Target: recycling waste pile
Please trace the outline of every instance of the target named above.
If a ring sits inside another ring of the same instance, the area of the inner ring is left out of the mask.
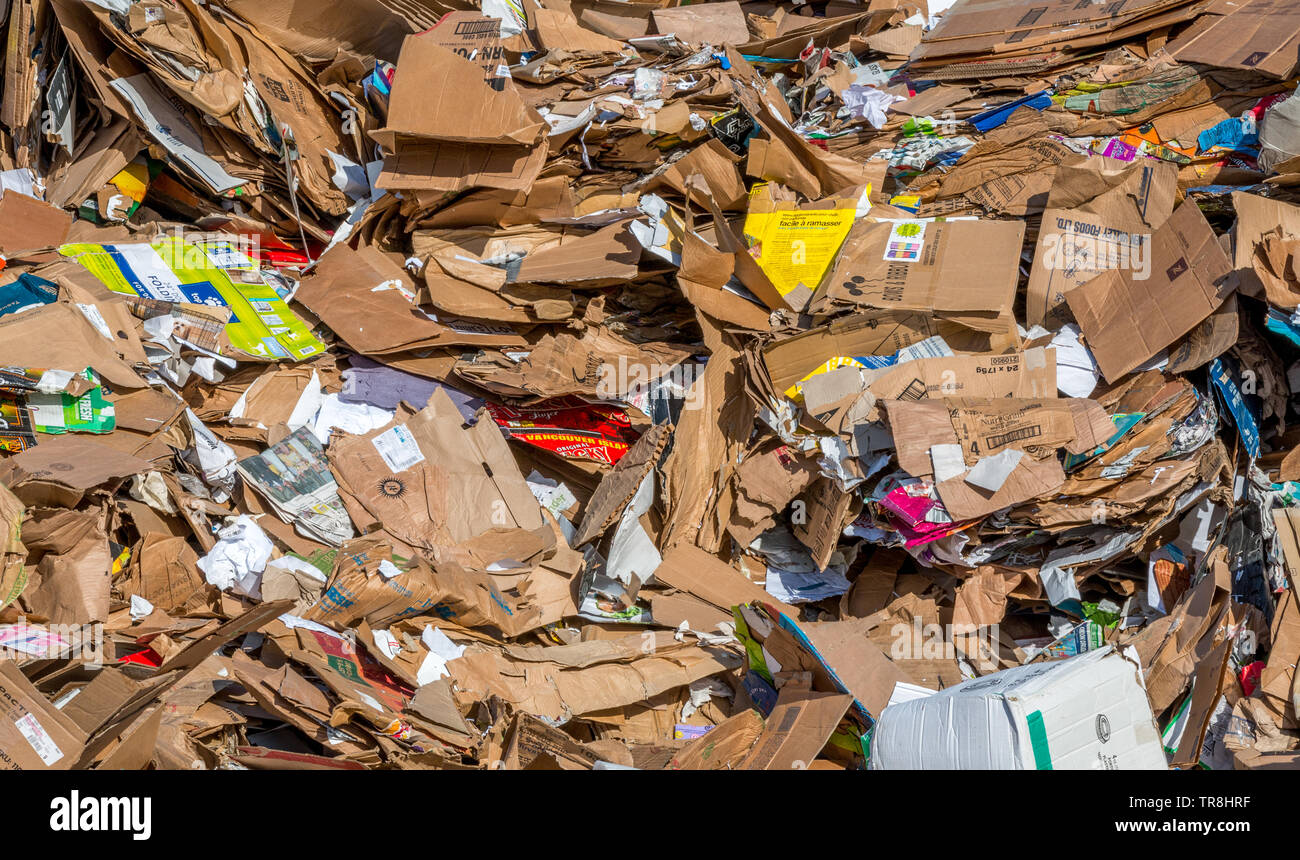
[[[687,3],[580,0],[7,0],[0,132],[0,769],[1240,769],[1300,767],[1300,603],[1300,39],[1300,6],[1268,0],[905,0]]]

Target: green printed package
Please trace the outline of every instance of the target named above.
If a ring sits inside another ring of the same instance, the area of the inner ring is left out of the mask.
[[[1095,620],[1085,620],[1048,646],[1042,652],[1050,659],[1071,657],[1100,648],[1105,644],[1105,629]]]
[[[25,429],[50,434],[60,434],[71,432],[108,433],[116,428],[114,405],[105,398],[99,380],[91,367],[76,375],[90,384],[70,386],[75,375],[45,369],[8,367],[0,369],[0,395],[9,398],[10,413],[16,413]],[[5,418],[0,418],[0,428],[6,424]],[[33,435],[27,444],[36,444]],[[3,429],[16,430],[12,425]]]
[[[50,394],[33,392],[27,396],[27,405],[34,429],[40,433],[57,434],[72,432],[107,433],[115,429],[115,412],[113,404],[106,400],[95,376],[89,370],[83,374],[96,386],[78,397],[64,392]]]
[[[278,359],[305,360],[323,352],[326,347],[311,334],[306,324],[295,316],[273,288],[258,279],[256,283],[235,282],[227,271],[256,271],[253,263],[231,242],[190,243],[174,235],[148,243],[114,245],[70,244],[59,247],[59,252],[78,261],[112,291],[161,301],[229,307],[233,315],[224,330],[233,347],[251,355]]]

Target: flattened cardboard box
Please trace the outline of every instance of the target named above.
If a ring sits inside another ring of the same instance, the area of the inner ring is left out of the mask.
[[[551,756],[562,770],[590,770],[601,757],[564,732],[527,713],[520,713],[516,717],[514,730],[506,750],[504,761],[507,769],[528,769],[539,756]]]
[[[1246,296],[1260,296],[1264,291],[1264,285],[1254,266],[1257,248],[1262,244],[1266,234],[1278,231],[1279,238],[1286,239],[1300,238],[1300,207],[1281,201],[1245,192],[1239,191],[1232,194],[1233,208],[1237,217],[1237,223],[1234,229],[1234,265],[1240,280],[1239,290]]]
[[[865,708],[869,715],[878,715],[885,709],[896,684],[910,680],[908,674],[869,638],[872,624],[868,619],[853,618],[836,621],[810,622],[802,624],[801,629],[807,640],[807,648],[817,655],[818,661],[834,674],[834,682]],[[814,671],[814,680],[822,673]]]
[[[407,295],[414,297],[416,290],[407,273],[371,245],[358,252],[341,243],[325,253],[318,262],[313,275],[303,279],[296,298],[356,352],[369,355],[408,351],[443,345],[522,346],[526,342],[508,326],[446,317],[434,317],[420,310]]]
[[[581,26],[575,17],[556,8],[533,7],[529,9],[530,17],[542,47],[548,50],[561,50],[575,53],[618,54],[625,48],[621,42]]]
[[[1294,75],[1300,55],[1300,8],[1291,0],[1249,0],[1225,16],[1206,15],[1167,46],[1169,53],[1182,63],[1199,63],[1221,68],[1234,68],[1261,72],[1277,78],[1288,78]]]
[[[1017,449],[1032,452],[1037,448],[1065,447],[1071,454],[1080,454],[1103,445],[1115,433],[1115,425],[1097,401],[1080,398],[1018,399],[1007,398],[950,400],[947,404],[951,409],[950,417],[968,466],[973,465],[980,459],[1007,449]]]
[[[13,660],[0,661],[0,770],[67,770],[75,765],[87,740],[85,733],[57,709],[26,679]]]
[[[759,601],[767,603],[792,616],[798,617],[798,610],[773,598],[760,586],[754,583],[738,570],[728,565],[716,556],[688,543],[679,543],[664,553],[663,561],[654,572],[655,579],[672,588],[689,594],[721,610],[729,612],[733,606]]]
[[[992,493],[968,483],[963,475],[940,481],[935,488],[950,516],[958,520],[973,520],[1025,501],[1045,496],[1057,490],[1065,482],[1065,475],[1057,458],[1050,456],[1043,460],[1024,457],[1016,465],[999,489]]]
[[[99,334],[96,328],[76,306],[67,302],[56,302],[0,318],[0,366],[45,368],[81,373],[89,366],[115,390],[148,388],[146,384],[119,355],[115,346],[121,339],[110,342]]]
[[[531,145],[541,136],[546,123],[536,111],[527,106],[511,83],[498,90],[483,80],[483,70],[479,65],[423,36],[410,36],[404,41],[393,83],[387,126],[370,134],[375,140],[392,151],[394,137],[399,134],[469,143]]]
[[[1019,256],[1025,228],[1023,221],[959,221],[903,222],[855,223],[827,279],[824,294],[832,302],[884,309],[955,313],[966,312],[1003,315],[1011,310],[1019,274]],[[906,245],[898,238],[906,232]]]
[[[153,468],[150,462],[133,457],[101,443],[69,435],[45,439],[36,447],[0,461],[0,481],[7,485],[20,500],[29,506],[75,507],[83,498],[99,487],[118,487],[126,478]]]
[[[392,538],[430,550],[464,541],[497,525],[533,530],[543,525],[542,515],[500,431],[491,420],[481,420],[466,429],[458,409],[443,390],[436,391],[426,408],[365,435],[350,436],[330,446],[329,462],[353,522],[381,525]]]
[[[1078,168],[1062,167],[1050,192],[1038,235],[1029,283],[1026,311],[1029,325],[1044,324],[1056,329],[1064,320],[1064,295],[1108,268],[1135,267],[1151,262],[1150,233],[1165,222],[1173,208],[1178,172],[1170,165],[1141,165],[1108,176],[1106,171],[1088,165]],[[1114,186],[1087,202],[1069,209],[1062,201],[1083,189],[1090,174],[1098,181]]]
[[[508,69],[509,62],[500,41],[500,19],[477,14],[472,11],[454,11],[445,15],[430,29],[418,34],[418,38],[427,39],[478,65],[483,69],[484,79],[494,91],[502,92],[511,76]]]
[[[786,770],[807,768],[824,747],[853,703],[853,695],[792,689],[794,684],[787,684],[766,722],[750,753],[740,765],[742,770]]]
[[[458,192],[474,188],[483,188],[524,191],[530,188],[545,164],[548,150],[544,144],[533,146],[489,146],[442,141],[430,141],[417,138],[397,138],[397,152],[386,157],[376,184],[379,189],[442,192]]]
[[[807,492],[804,499],[807,509],[804,521],[794,527],[794,536],[808,548],[818,569],[825,569],[838,544],[842,529],[854,517],[856,495],[840,490],[832,479],[821,476]]]
[[[17,192],[6,190],[0,195],[0,253],[14,257],[18,252],[57,247],[65,241],[72,221],[69,214],[42,201]]]
[[[896,311],[866,312],[842,317],[828,324],[770,344],[762,350],[763,362],[776,392],[784,392],[830,358],[839,356],[848,357],[891,355],[901,349],[935,335],[946,336],[961,326],[949,325],[927,313],[900,310]]]
[[[1092,450],[1114,435],[1114,424],[1097,401],[1069,398],[1023,400],[997,398],[988,400],[904,400],[884,401],[890,426],[907,430],[894,433],[900,467],[917,478],[934,474],[930,454],[933,446],[961,444],[966,464],[973,465],[980,457],[1010,448],[1022,450],[1035,444],[1065,447],[1072,453]],[[958,437],[959,423],[967,428],[964,439]],[[1068,435],[1064,443],[1048,442]]]
[[[868,390],[880,400],[918,400],[950,397],[995,398],[1001,397],[1024,398],[1057,397],[1056,353],[1054,349],[1036,347],[1023,352],[994,355],[961,355],[921,358],[892,367],[868,385]]]
[[[1109,269],[1085,284],[1065,294],[1066,299],[1107,382],[1114,382],[1178,340],[1218,308],[1235,287],[1235,278],[1229,277],[1233,267],[1199,208],[1191,201],[1185,203],[1153,234],[1150,273],[1144,280],[1135,271]]]
[[[1075,0],[969,0],[951,9],[931,32],[927,41],[936,41],[981,35],[1000,34],[1022,30],[1053,30],[1074,25],[1105,25],[1121,11],[1125,14],[1154,11],[1166,6],[1173,5],[1180,0],[1145,0],[1124,4],[1118,9],[1098,4],[1082,6]]]
[[[672,33],[683,41],[693,44],[705,43],[720,47],[725,44],[740,45],[747,43],[750,37],[745,15],[740,4],[734,0],[729,1],[656,9],[650,13],[656,30],[660,34]]]
[[[272,42],[311,61],[331,61],[342,50],[392,61],[398,57],[403,39],[415,29],[433,24],[437,19],[433,9],[423,3],[405,3],[400,0],[341,0],[327,4],[306,5],[290,0],[231,0],[227,4],[236,14],[253,25]]]
[[[452,193],[474,188],[486,188],[521,191],[529,189],[545,164],[547,153],[546,144],[490,146],[394,134],[388,140],[394,152],[385,158],[383,170],[376,183],[377,188]],[[504,95],[510,82],[507,58],[499,37],[500,19],[479,15],[471,11],[456,11],[447,14],[432,28],[414,37],[438,46],[480,67],[487,90]]]
[[[766,721],[756,709],[748,708],[734,714],[708,731],[702,736],[690,741],[673,756],[666,769],[675,770],[712,770],[733,769],[741,763],[764,732]]]
[[[1189,7],[1187,0],[1152,0],[1112,4],[1090,3],[1082,6],[1077,0],[972,0],[953,7],[927,36],[912,59],[917,60],[959,55],[1016,54],[1050,50],[1057,46],[1070,47],[1120,40],[1123,24],[1143,32],[1143,24],[1149,21],[1151,30],[1162,25],[1156,13],[1168,10],[1176,16],[1180,7]],[[997,77],[997,71],[1018,72],[1014,68],[992,70],[981,78]]]

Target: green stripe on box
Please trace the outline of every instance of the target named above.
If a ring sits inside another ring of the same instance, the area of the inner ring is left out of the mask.
[[[1028,716],[1027,721],[1036,770],[1053,770],[1044,723],[1041,711],[1036,711]]]

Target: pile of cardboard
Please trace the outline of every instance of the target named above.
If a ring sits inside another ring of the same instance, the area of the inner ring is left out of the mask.
[[[707,2],[596,0],[211,0],[12,0],[6,5],[0,125],[0,760],[22,769],[311,769],[1248,768],[1299,764],[1300,400],[1300,12],[1282,2],[1006,0]]]

